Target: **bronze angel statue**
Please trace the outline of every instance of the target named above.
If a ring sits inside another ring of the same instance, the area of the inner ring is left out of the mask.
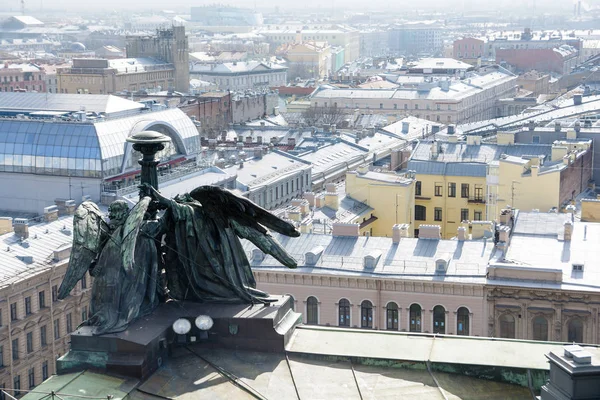
[[[270,234],[269,229],[295,238],[300,235],[293,225],[277,217],[245,198],[218,187],[202,186],[187,194],[169,200],[149,184],[144,184],[140,201],[130,211],[126,201],[118,200],[110,205],[107,223],[98,207],[90,201],[81,204],[75,212],[73,246],[69,267],[59,290],[59,299],[65,298],[88,270],[94,279],[89,320],[85,323],[94,327],[93,333],[97,335],[124,331],[134,319],[152,312],[161,300],[232,303],[269,303],[269,295],[257,289],[249,263],[239,238],[248,239],[265,253],[271,255],[290,268],[296,268],[296,262]],[[151,207],[164,211],[160,217],[152,217]]]

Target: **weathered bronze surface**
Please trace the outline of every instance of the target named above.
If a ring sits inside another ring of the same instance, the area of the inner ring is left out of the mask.
[[[117,200],[109,206],[108,224],[94,202],[83,202],[75,212],[73,246],[69,267],[59,290],[59,299],[66,298],[88,269],[94,278],[90,318],[84,324],[94,327],[94,335],[121,332],[134,320],[153,311],[160,301],[170,300],[224,303],[267,303],[271,301],[268,294],[258,290],[247,258],[239,239],[248,239],[264,252],[271,255],[290,268],[296,268],[296,262],[270,234],[267,228],[295,238],[300,235],[292,224],[280,219],[250,201],[227,190],[209,186],[198,187],[190,193],[170,199],[163,197],[156,188],[156,162],[153,157],[163,146],[166,137],[152,137],[152,141],[147,140],[148,133],[142,133],[137,143],[135,135],[131,140],[137,148],[143,140],[142,183],[139,202],[130,211],[125,201]],[[160,217],[156,217],[156,210],[164,211]]]

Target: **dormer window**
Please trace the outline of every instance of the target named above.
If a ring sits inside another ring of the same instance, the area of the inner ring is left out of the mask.
[[[436,272],[439,273],[445,273],[447,270],[447,261],[443,259],[440,259],[436,260]]]

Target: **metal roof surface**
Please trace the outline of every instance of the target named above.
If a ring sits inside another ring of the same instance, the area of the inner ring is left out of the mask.
[[[460,143],[438,142],[440,151],[434,161],[443,162],[475,162],[488,163],[492,161],[500,159],[502,154],[514,156],[545,156],[550,160],[552,145],[534,144],[524,144],[502,145],[482,143],[481,145],[469,145],[465,143]],[[432,148],[432,142],[428,141],[418,143],[414,150],[411,159],[414,160],[432,160],[431,152]]]
[[[29,226],[29,238],[22,241],[12,232],[0,236],[1,249],[0,254],[0,288],[25,279],[52,267],[54,250],[70,246],[72,242],[72,216],[64,216],[53,222],[36,224]],[[23,257],[32,257],[32,263],[23,261]]]
[[[277,239],[298,262],[299,267],[293,272],[307,274],[381,276],[400,277],[408,279],[437,280],[460,282],[485,283],[486,268],[494,250],[493,241],[467,241],[402,238],[399,244],[393,244],[392,239],[387,237],[345,237],[315,234],[304,234],[295,239],[274,234]],[[267,256],[261,261],[251,260],[252,267],[261,270],[265,269],[283,271],[288,270],[271,256]],[[324,250],[316,265],[306,265],[305,258],[306,253],[322,246]],[[374,252],[381,252],[382,256],[375,267],[368,269],[364,267],[364,257]],[[436,274],[436,262],[440,258],[448,261],[447,272],[442,275]],[[256,246],[244,240],[244,247],[249,255]]]
[[[431,175],[462,176],[469,176],[486,177],[486,163],[462,162],[464,163],[449,163],[434,161],[414,160],[410,160],[407,165],[407,169],[416,171],[418,174]]]
[[[25,112],[36,111],[62,111],[75,112],[80,111],[83,106],[87,112],[105,113],[108,114],[132,110],[138,110],[144,107],[142,104],[115,96],[109,95],[75,94],[38,93],[28,92],[23,93],[11,92],[3,92],[0,98],[0,110],[21,111]]]

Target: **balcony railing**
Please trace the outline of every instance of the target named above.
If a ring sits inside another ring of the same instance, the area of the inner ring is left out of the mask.
[[[484,197],[482,196],[476,196],[472,197],[469,197],[467,201],[469,202],[467,203],[481,204],[485,204],[486,202]]]

